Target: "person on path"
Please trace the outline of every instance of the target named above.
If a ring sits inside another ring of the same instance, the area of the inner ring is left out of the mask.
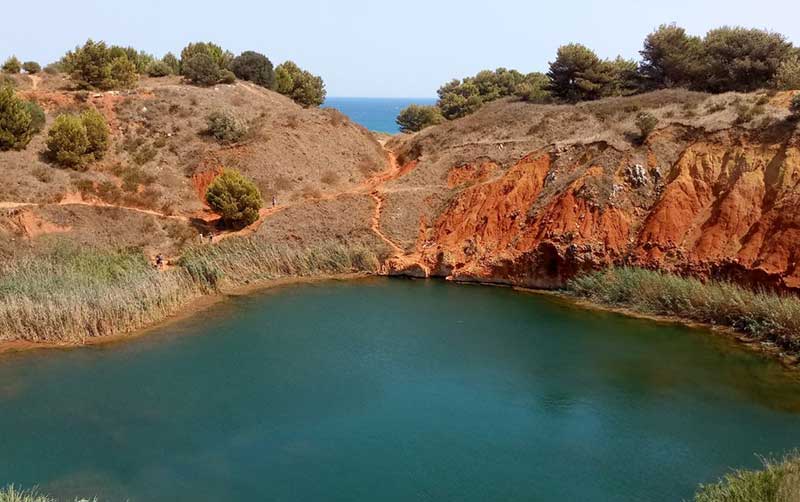
[[[276,195],[273,194],[272,199],[272,206],[273,208],[276,207],[277,199],[276,200]]]
[[[162,269],[164,261],[163,257],[159,252],[156,257],[156,268],[160,270],[161,269]]]

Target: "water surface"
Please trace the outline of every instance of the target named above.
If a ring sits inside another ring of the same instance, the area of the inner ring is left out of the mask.
[[[400,132],[395,120],[401,110],[412,104],[425,105],[431,105],[436,103],[436,98],[365,98],[343,97],[333,97],[326,99],[323,107],[335,108],[346,115],[353,121],[372,131],[393,134]]]
[[[147,336],[124,343],[80,349],[0,356],[0,484],[35,485],[60,497],[97,496],[104,500],[159,501],[183,500],[370,501],[502,501],[563,500],[674,501],[690,497],[697,483],[714,480],[732,467],[757,467],[756,454],[779,454],[800,445],[800,383],[776,365],[705,332],[573,308],[561,300],[500,289],[428,281],[374,280],[290,286],[237,298]]]

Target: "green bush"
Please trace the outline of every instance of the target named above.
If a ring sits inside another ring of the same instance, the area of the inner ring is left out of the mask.
[[[783,460],[763,460],[763,470],[738,470],[730,474],[725,475],[717,484],[702,485],[695,495],[694,502],[795,502],[800,491],[800,454],[787,455]]]
[[[13,149],[20,150],[26,147],[35,133],[41,130],[44,120],[44,114],[40,107],[34,103],[25,101],[19,98],[10,87],[1,87],[0,92],[0,151]]]
[[[681,86],[688,87],[695,83],[702,74],[704,53],[701,37],[689,36],[683,28],[671,24],[661,26],[645,38],[643,50],[639,52],[643,59],[640,66],[640,71],[647,87],[651,89],[676,87]]]
[[[260,86],[271,89],[275,86],[275,74],[272,62],[264,55],[253,51],[246,51],[241,54],[232,61],[231,68],[236,77],[242,80],[250,81]]]
[[[202,54],[209,57],[219,70],[223,69],[228,67],[232,58],[232,54],[224,50],[219,46],[210,42],[198,42],[188,44],[182,51],[180,61],[182,67],[191,59],[198,54]]]
[[[32,101],[25,101],[24,104],[27,110],[31,117],[31,122],[30,127],[34,134],[35,134],[43,130],[46,121],[45,114],[42,108],[36,103]]]
[[[322,78],[300,68],[293,61],[287,61],[278,66],[275,71],[276,87],[277,92],[284,94],[303,106],[308,107],[315,106],[319,106],[324,102],[326,94],[324,83]]]
[[[45,66],[43,70],[45,74],[46,73],[50,75],[54,75],[58,74],[62,72],[62,68],[60,63],[56,62],[57,63],[51,63]]]
[[[644,142],[654,130],[660,121],[653,115],[647,112],[640,112],[635,119],[635,124],[640,132],[640,141]]]
[[[19,59],[15,56],[10,56],[4,63],[2,67],[2,71],[13,74],[17,74],[21,72],[22,65]]]
[[[104,118],[99,112],[93,109],[89,109],[80,115],[64,114],[57,117],[48,134],[47,147],[51,158],[63,166],[81,170],[91,161],[101,159],[107,150],[109,141],[109,130]]]
[[[26,73],[31,74],[36,74],[41,71],[41,67],[38,62],[32,61],[28,61],[22,64],[22,68]]]
[[[247,125],[236,117],[229,111],[216,111],[207,116],[207,133],[219,141],[229,143],[238,141],[244,137],[248,131]]]
[[[800,90],[800,55],[794,54],[783,61],[777,71],[774,80],[775,88],[783,90]]]
[[[173,74],[172,68],[167,63],[163,61],[155,61],[148,67],[147,74],[151,77],[161,77]]]
[[[217,176],[209,186],[206,192],[206,199],[210,207],[221,216],[224,224],[229,227],[240,228],[247,226],[258,220],[259,216],[259,210],[264,204],[259,190],[252,182],[235,170],[225,169],[221,175]]]
[[[513,93],[524,101],[535,103],[544,103],[549,101],[551,97],[548,87],[549,81],[546,75],[537,71],[526,76],[523,82],[517,85]]]
[[[137,69],[135,61],[131,61],[127,50],[117,47],[110,48],[103,42],[95,42],[90,39],[81,47],[67,53],[60,62],[63,69],[68,72],[80,88],[108,90],[131,87],[135,84],[137,77]]]
[[[597,99],[610,96],[631,95],[639,89],[638,82],[639,76],[635,62],[618,57],[614,60],[602,60],[591,50],[581,44],[569,44],[558,48],[556,60],[551,62],[547,76],[550,81],[548,89],[555,97],[571,102]]]
[[[789,109],[791,114],[795,117],[800,118],[800,94],[796,94],[792,99],[790,103]]]
[[[771,83],[783,61],[791,54],[792,46],[782,35],[762,30],[737,27],[722,27],[708,32],[703,41],[703,46],[705,55],[704,60],[703,82],[699,86],[711,92],[725,92],[732,91],[747,92],[766,87]]]
[[[416,132],[430,126],[440,124],[445,120],[437,106],[425,106],[412,104],[401,111],[395,120],[403,133]]]
[[[219,67],[209,55],[202,53],[197,53],[186,60],[182,60],[181,67],[182,73],[187,80],[195,85],[208,86],[216,84],[221,79],[221,70]]]
[[[526,85],[531,92],[541,77],[541,74],[533,73],[525,75],[515,70],[510,70],[503,68],[499,68],[493,71],[485,69],[474,76],[465,78],[461,80],[455,79],[440,87],[437,92],[439,97],[437,104],[445,118],[450,120],[462,117],[474,112],[486,103],[506,96],[519,95],[526,92],[520,88]]]
[[[162,57],[162,62],[167,65],[170,69],[170,73],[175,75],[180,74],[180,63],[176,56],[170,52],[169,52]]]
[[[234,73],[230,70],[226,69],[221,69],[219,83],[226,84],[234,84],[236,81],[236,77]]]

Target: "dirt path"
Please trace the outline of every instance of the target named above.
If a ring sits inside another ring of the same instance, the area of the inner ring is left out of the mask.
[[[381,192],[375,191],[370,193],[371,197],[375,200],[375,206],[371,221],[371,230],[392,249],[395,255],[403,255],[405,251],[384,234],[380,228],[380,223],[384,201]]]

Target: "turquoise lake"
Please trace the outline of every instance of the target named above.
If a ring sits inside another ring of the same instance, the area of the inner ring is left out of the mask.
[[[326,108],[335,108],[346,115],[354,122],[359,124],[372,131],[393,134],[400,132],[395,120],[402,109],[412,104],[425,105],[432,105],[436,103],[436,98],[364,98],[342,97],[332,97],[327,99],[322,106]]]
[[[577,308],[564,300],[505,289],[424,281],[371,279],[286,286],[228,299],[190,317],[129,341],[80,349],[38,351],[0,356],[0,483],[29,487],[69,500],[76,496],[118,501],[552,501],[556,500],[677,501],[690,498],[698,483],[713,481],[733,468],[759,466],[757,455],[781,454],[800,446],[800,381],[776,364],[708,332]]]

